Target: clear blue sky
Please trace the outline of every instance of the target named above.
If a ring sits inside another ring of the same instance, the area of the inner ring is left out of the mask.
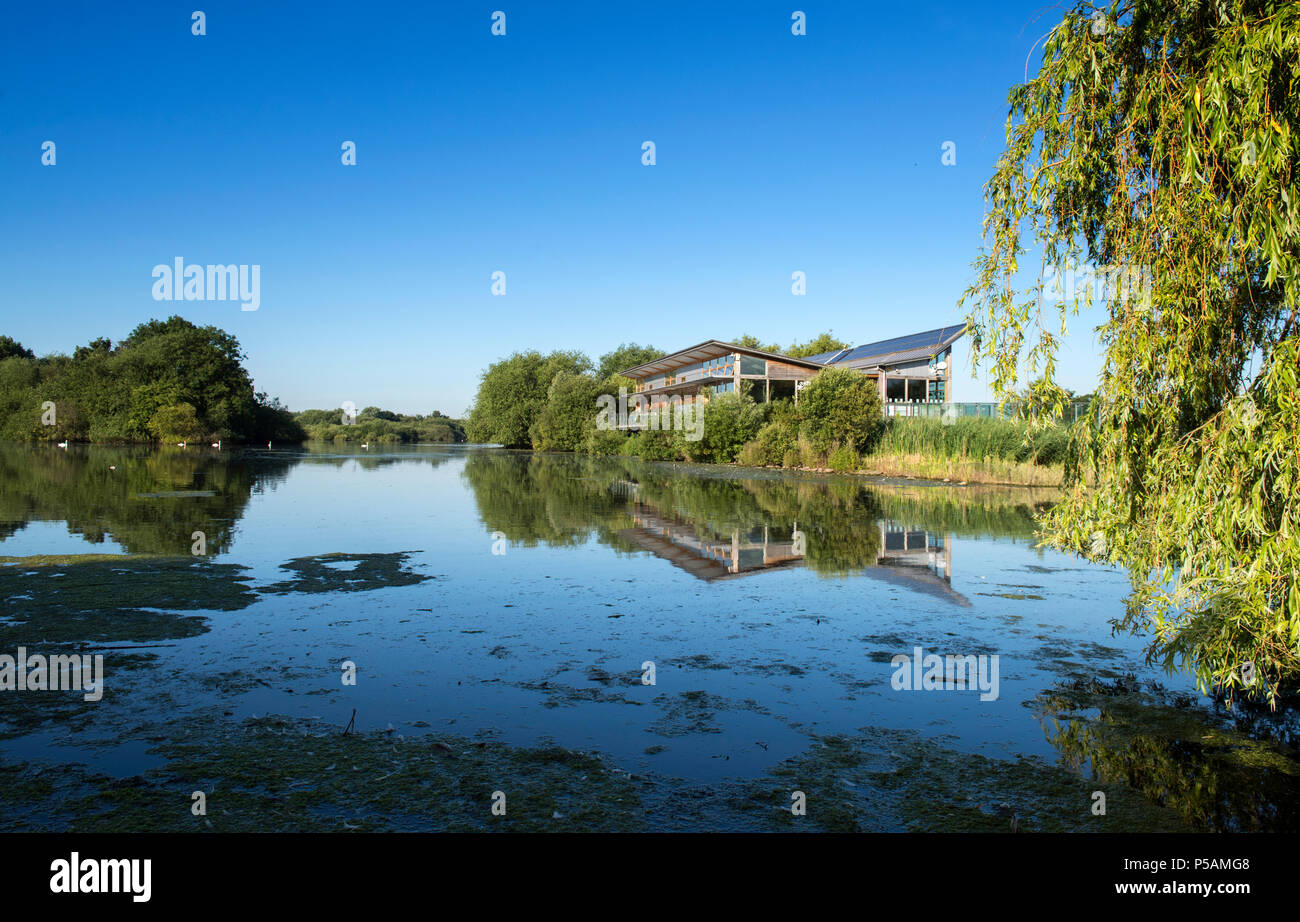
[[[951,323],[977,251],[983,185],[1002,147],[1007,89],[1024,78],[1028,50],[1064,13],[1037,0],[991,3],[537,3],[219,3],[8,3],[0,45],[0,329],[39,353],[66,352],[98,335],[121,339],[140,321],[173,313],[228,329],[240,338],[257,385],[298,409],[352,402],[411,412],[463,412],[485,365],[518,349],[579,348],[594,358],[627,340],[671,348],[747,332],[782,344],[827,330],[857,344]],[[188,262],[261,265],[261,308],[243,313],[234,302],[155,302],[151,268],[179,256]],[[1089,323],[1075,322],[1061,383],[1091,391],[1099,365]],[[958,399],[984,399],[984,384],[958,379]],[[808,35],[791,35],[793,9],[807,12]],[[489,33],[495,9],[507,12],[507,35]],[[506,272],[507,296],[491,296],[491,274]],[[789,293],[794,270],[807,273],[807,295]],[[194,8],[207,15],[207,35],[190,34]],[[41,166],[41,144],[57,143],[57,165]],[[357,144],[357,166],[339,162],[344,140]],[[956,142],[957,166],[940,164],[944,141]],[[657,144],[657,165],[640,164],[645,139]]]

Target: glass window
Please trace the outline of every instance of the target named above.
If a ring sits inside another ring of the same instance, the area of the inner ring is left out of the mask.
[[[929,382],[928,396],[930,401],[940,403],[945,402],[945,388],[946,382],[941,380]]]
[[[886,398],[890,401],[902,401],[906,400],[906,379],[887,379],[886,384]]]
[[[762,376],[766,374],[767,370],[767,363],[765,359],[748,356],[741,356],[740,361],[740,369],[742,375],[751,375]]]

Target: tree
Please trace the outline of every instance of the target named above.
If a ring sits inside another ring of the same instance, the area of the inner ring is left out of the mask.
[[[1017,394],[1015,400],[1018,412],[1024,417],[1032,419],[1042,419],[1055,412],[1056,407],[1063,407],[1072,403],[1074,399],[1074,392],[1040,376],[1032,382],[1021,392]]]
[[[19,345],[0,336],[0,349],[14,353],[12,361],[0,361],[0,438],[11,439],[142,442],[177,434],[175,412],[154,419],[157,413],[185,404],[193,409],[197,428],[182,435],[189,438],[196,432],[230,440],[301,440],[302,430],[283,408],[262,407],[256,399],[237,339],[214,326],[198,326],[178,316],[142,323],[115,349],[107,337],[76,348],[72,356],[57,354],[37,359]],[[48,426],[40,422],[39,410],[48,400],[56,405],[57,423]]]
[[[531,438],[534,449],[546,451],[576,451],[585,444],[589,430],[594,429],[597,410],[597,397],[600,392],[600,381],[591,375],[561,371],[555,375],[548,390],[548,397],[531,429]]]
[[[107,338],[97,338],[86,345],[76,347],[74,351],[74,361],[84,361],[92,357],[107,357],[112,351],[112,341]]]
[[[255,417],[255,397],[251,379],[242,365],[243,353],[236,337],[214,326],[198,326],[176,315],[164,321],[152,320],[137,326],[112,358],[124,389],[132,395],[127,411],[131,424],[130,438],[148,438],[147,421],[160,407],[183,401],[194,405],[202,429],[220,438],[249,438]]]
[[[35,355],[31,350],[24,347],[20,343],[8,336],[4,335],[0,335],[0,361],[10,358],[16,357],[21,358],[34,359]]]
[[[527,448],[531,446],[530,427],[546,402],[551,383],[560,371],[583,375],[591,370],[590,360],[580,352],[554,352],[546,356],[536,351],[515,354],[492,365],[483,373],[478,391],[466,425],[467,434],[471,442],[500,444],[511,448]]]
[[[849,348],[849,344],[835,337],[831,331],[827,331],[803,344],[795,343],[783,353],[792,357],[803,358],[824,353],[836,351]]]
[[[1053,384],[1057,345],[1069,318],[1092,297],[1103,302],[1108,316],[1098,331],[1105,359],[1092,410],[1075,428],[1065,497],[1042,522],[1048,542],[1130,569],[1134,589],[1118,627],[1149,634],[1149,658],[1194,673],[1201,688],[1271,697],[1300,679],[1300,400],[1296,388],[1300,346],[1300,226],[1295,178],[1300,111],[1300,6],[1279,0],[1124,0],[1105,11],[1080,2],[1047,36],[1038,73],[1010,92],[1006,147],[987,186],[986,245],[976,263],[977,277],[965,294],[975,359],[988,361],[999,396],[1011,394],[1021,364]],[[1045,302],[1045,278],[1023,291],[1018,283],[1025,236],[1037,241],[1049,277],[1077,279],[1084,265],[1100,268]],[[1061,410],[1060,395],[1038,417]]]
[[[596,373],[597,378],[603,381],[621,372],[660,358],[668,353],[649,345],[644,346],[634,343],[626,343],[600,357]]]
[[[363,409],[358,415],[358,419],[365,418],[377,419],[394,422],[400,421],[401,417],[397,413],[372,406]]]
[[[780,353],[782,350],[780,344],[764,344],[756,337],[750,334],[744,334],[738,338],[731,340],[732,344],[755,350],[776,353]]]

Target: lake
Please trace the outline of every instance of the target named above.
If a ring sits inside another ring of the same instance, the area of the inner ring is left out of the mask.
[[[0,445],[0,650],[104,654],[105,695],[92,703],[76,691],[0,690],[0,809],[12,829],[420,829],[505,828],[932,830],[1294,830],[1299,824],[1295,711],[1225,707],[1199,694],[1190,679],[1145,664],[1143,639],[1111,634],[1129,587],[1127,574],[1035,545],[1034,515],[1053,501],[1052,492],[529,453],[468,446],[334,446],[242,451]],[[190,809],[192,791],[203,791],[213,806],[206,818]]]

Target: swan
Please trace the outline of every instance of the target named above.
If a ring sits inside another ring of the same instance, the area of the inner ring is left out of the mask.
[[[57,443],[57,447],[61,448],[66,450],[68,446],[68,442],[65,440],[65,441]]]
[[[221,448],[221,440],[218,441],[213,443],[211,447],[219,449]]]

